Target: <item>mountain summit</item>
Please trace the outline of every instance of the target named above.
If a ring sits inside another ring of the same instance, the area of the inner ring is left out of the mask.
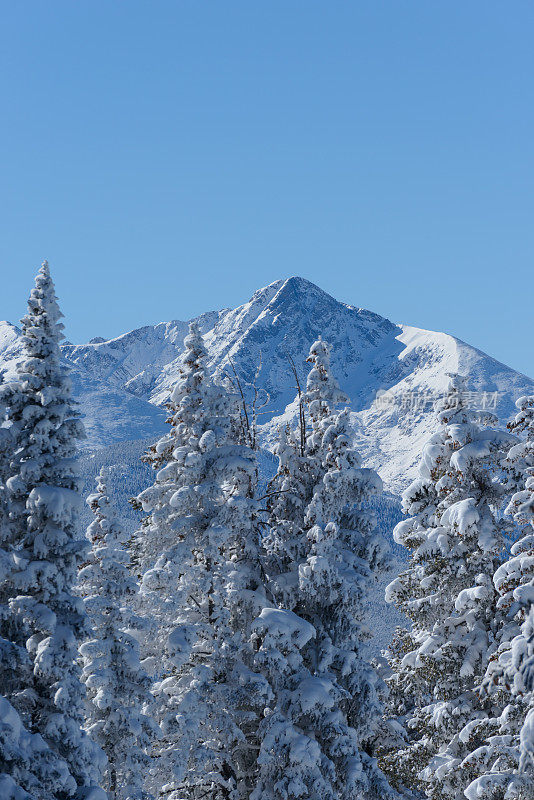
[[[262,422],[264,442],[268,447],[278,425],[290,421],[294,414],[295,380],[289,360],[293,361],[303,382],[307,371],[306,358],[311,343],[321,336],[333,345],[333,368],[340,383],[351,399],[352,417],[361,450],[369,465],[378,469],[390,490],[399,492],[413,476],[422,445],[432,430],[432,398],[444,390],[449,372],[468,374],[474,403],[492,405],[504,425],[512,414],[516,397],[534,391],[534,382],[453,336],[392,323],[376,313],[339,302],[311,282],[299,277],[290,277],[257,290],[248,302],[234,309],[208,312],[197,318],[208,349],[211,369],[220,374],[234,368],[245,386],[255,381],[267,404]],[[177,377],[188,322],[176,320],[140,328],[108,341],[98,337],[83,345],[64,344],[62,352],[73,368],[76,393],[86,417],[89,448],[102,447],[114,442],[156,435],[162,428],[164,413],[162,408]],[[19,329],[6,323],[0,323],[0,368],[8,371],[20,355]]]

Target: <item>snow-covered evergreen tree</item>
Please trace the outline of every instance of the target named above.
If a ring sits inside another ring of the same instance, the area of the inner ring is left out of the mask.
[[[274,453],[278,459],[278,470],[268,486],[266,504],[269,513],[263,541],[264,559],[265,566],[270,578],[270,591],[277,603],[282,607],[293,607],[296,603],[296,566],[305,558],[308,551],[308,541],[303,531],[306,509],[313,496],[313,491],[318,478],[317,459],[313,459],[306,452],[302,453],[299,442],[300,436],[288,426],[280,428],[278,440],[274,447]]]
[[[521,640],[513,650],[512,654],[513,658],[512,663],[520,681],[514,681],[516,693],[521,692],[528,704],[528,710],[520,732],[520,750],[519,771],[520,777],[525,776],[525,781],[526,788],[523,792],[526,797],[534,791],[534,591],[531,585],[529,595],[529,612],[522,627]]]
[[[22,325],[25,359],[18,365],[16,380],[2,390],[15,443],[9,465],[6,486],[10,520],[10,547],[16,562],[16,571],[9,576],[9,608],[18,626],[22,625],[32,669],[31,679],[17,697],[24,696],[23,720],[31,733],[40,733],[50,749],[67,763],[73,778],[67,790],[58,789],[58,798],[85,793],[98,784],[102,754],[83,731],[84,693],[77,662],[78,644],[85,634],[87,621],[83,604],[72,592],[78,568],[86,553],[86,542],[78,540],[75,527],[75,512],[79,502],[75,460],[76,443],[83,435],[83,428],[73,408],[70,381],[61,362],[59,343],[62,337],[61,317],[48,265],[45,261],[36,278]]]
[[[169,407],[171,430],[155,447],[150,458],[158,469],[155,482],[137,498],[148,516],[139,537],[140,562],[144,570],[140,591],[147,610],[158,623],[158,642],[164,654],[156,674],[155,689],[163,735],[159,754],[158,775],[168,777],[161,794],[170,798],[208,798],[218,800],[246,797],[255,760],[254,729],[270,694],[266,681],[252,671],[251,624],[264,605],[259,553],[258,505],[255,496],[257,469],[254,454],[242,441],[238,402],[227,387],[215,384],[207,374],[205,348],[197,326],[193,323],[187,336],[181,376],[172,393]]]
[[[491,580],[504,546],[503,534],[508,526],[497,515],[505,492],[497,469],[512,435],[494,429],[495,417],[469,408],[464,378],[452,376],[446,396],[436,404],[440,430],[430,439],[423,452],[420,476],[403,495],[404,510],[410,517],[395,528],[394,539],[411,550],[410,566],[387,588],[386,599],[399,607],[414,623],[410,631],[398,631],[389,655],[391,668],[389,714],[405,725],[407,740],[405,746],[382,757],[382,764],[392,779],[412,790],[421,789],[431,798],[462,798],[473,769],[466,758],[476,748],[480,734],[476,722],[488,717],[476,690],[493,649],[498,628],[497,595]]]
[[[0,632],[0,665],[1,689],[7,697],[0,695],[0,796],[4,800],[55,800],[56,792],[67,792],[74,784],[66,763],[48,748],[40,735],[29,733],[25,728],[19,715],[8,699],[20,701],[25,690],[31,682],[31,663],[24,645],[24,629],[10,607],[10,602],[16,595],[14,588],[14,579],[17,569],[14,547],[16,540],[9,515],[9,495],[6,485],[9,474],[9,465],[16,442],[13,429],[2,427],[5,421],[5,407],[1,401],[2,391],[0,386]]]
[[[336,410],[346,400],[330,370],[330,346],[321,340],[312,345],[309,360],[312,364],[305,397],[310,425],[303,454],[291,435],[284,431],[278,448],[279,462],[278,474],[270,486],[270,531],[265,541],[271,595],[283,608],[265,610],[256,623],[256,635],[259,645],[257,661],[265,667],[276,694],[262,727],[263,738],[259,761],[260,773],[253,800],[311,798],[334,800],[395,797],[368,750],[380,719],[380,681],[367,660],[365,613],[366,598],[372,579],[387,566],[385,546],[375,530],[376,522],[364,505],[370,496],[381,491],[381,482],[375,471],[364,469],[353,446],[348,410]]]
[[[504,617],[498,636],[498,648],[488,665],[482,685],[482,692],[500,713],[488,721],[485,740],[469,759],[478,776],[471,784],[467,793],[469,797],[496,800],[503,798],[526,798],[534,795],[534,767],[529,755],[534,753],[534,736],[531,727],[534,721],[534,664],[527,665],[534,650],[534,397],[522,397],[517,401],[518,413],[508,428],[525,436],[512,446],[505,461],[510,487],[516,489],[506,510],[514,519],[521,533],[511,549],[510,558],[496,570],[493,581],[499,596],[497,607]]]
[[[75,785],[65,762],[49,749],[39,734],[32,734],[26,730],[18,713],[6,697],[0,695],[0,797],[4,800],[55,800],[59,792],[66,793]],[[1,595],[0,636],[0,671],[2,691],[12,699],[21,700],[21,694],[31,681],[31,662],[23,643],[19,642],[23,629],[8,603],[14,598],[13,581],[17,570],[14,549],[15,541],[9,515],[8,495],[6,483],[9,474],[8,469],[15,442],[12,430],[2,426],[5,419],[5,408],[0,405],[0,591]]]
[[[48,747],[40,734],[33,734],[26,730],[17,712],[6,698],[0,696],[0,797],[4,800],[57,800],[70,794],[75,785],[66,762],[61,759]]]
[[[259,731],[261,746],[257,763],[258,771],[257,783],[250,800],[294,800],[305,797],[314,800],[335,798],[333,784],[336,778],[334,766],[324,753],[314,731],[320,727],[322,716],[332,710],[335,693],[333,685],[316,678],[305,664],[302,650],[315,636],[315,628],[292,611],[275,608],[264,608],[254,624],[253,640],[257,649],[256,663],[269,678],[274,695],[272,705]]]
[[[129,570],[130,558],[124,546],[125,537],[112,509],[106,486],[106,475],[104,467],[98,476],[96,491],[87,498],[87,502],[96,517],[86,530],[92,548],[87,562],[79,573],[78,590],[83,597],[91,624],[92,638],[82,644],[80,651],[84,659],[83,676],[89,702],[87,726],[90,734],[107,756],[105,783],[110,800],[142,800],[148,797],[143,791],[145,774],[150,761],[149,751],[155,732],[155,724],[143,711],[149,709],[151,703],[150,678],[140,665],[138,640],[131,633],[140,622],[129,609],[127,603],[137,594],[137,585]]]
[[[508,424],[508,428],[520,437],[520,441],[511,447],[506,459],[505,465],[509,478],[509,486],[516,493],[524,490],[525,484],[532,475],[534,468],[534,395],[520,397],[516,402],[517,413],[514,419]],[[525,514],[527,510],[521,497],[517,497],[513,502],[513,507],[510,508],[509,513],[515,513],[522,507],[519,523],[524,525]],[[532,517],[528,516],[527,522],[531,521]]]
[[[5,427],[6,409],[2,398],[13,393],[14,387],[0,386],[0,669],[1,683],[0,690],[9,702],[15,706],[24,708],[25,691],[31,683],[31,662],[25,646],[26,632],[21,620],[9,604],[19,594],[15,582],[17,566],[15,547],[22,533],[10,515],[10,493],[7,484],[10,474],[10,466],[16,445],[16,438],[14,428]]]
[[[499,717],[492,719],[489,728],[490,734],[479,748],[471,756],[479,774],[466,789],[465,796],[470,800],[530,800],[534,795],[534,585],[532,581],[514,593],[514,598],[519,605],[526,606],[528,610],[519,634],[501,652],[497,661],[492,665],[491,676],[493,683],[496,673],[501,673],[499,682],[509,694],[509,701]]]

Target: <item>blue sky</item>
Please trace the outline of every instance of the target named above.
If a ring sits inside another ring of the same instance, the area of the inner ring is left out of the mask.
[[[51,262],[71,341],[84,341],[95,335],[110,337],[138,326],[244,302],[258,286],[295,274],[312,280],[339,299],[371,309],[397,321],[454,334],[533,376],[534,144],[534,4],[528,0],[453,0],[321,0],[127,0],[26,1],[0,7],[0,279],[0,317],[15,321],[21,316],[36,268],[44,256]]]

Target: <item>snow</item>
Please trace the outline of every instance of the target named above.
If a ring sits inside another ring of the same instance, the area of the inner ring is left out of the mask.
[[[302,681],[293,693],[292,698],[293,702],[297,703],[302,712],[305,714],[318,709],[330,709],[334,706],[333,691],[333,686],[331,681],[325,678],[315,677],[311,677]]]
[[[272,637],[279,642],[279,646],[283,647],[286,640],[290,642],[298,648],[302,648],[311,639],[315,637],[315,628],[308,622],[297,616],[294,612],[275,608],[264,608],[260,614],[254,625],[255,630],[260,631]]]
[[[465,536],[469,529],[477,524],[479,520],[479,514],[476,508],[476,502],[472,497],[458,502],[446,509],[441,518],[442,525],[455,527],[461,536]]]
[[[78,794],[80,800],[108,800],[108,794],[101,789],[97,787],[90,787],[86,789],[81,789]]]
[[[28,502],[28,509],[35,509],[44,508],[46,512],[54,521],[61,522],[69,519],[73,509],[81,506],[81,499],[78,492],[60,487],[41,484],[32,489],[29,495]]]

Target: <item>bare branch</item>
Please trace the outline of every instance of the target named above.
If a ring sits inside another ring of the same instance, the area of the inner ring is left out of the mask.
[[[305,415],[304,398],[296,366],[292,357],[287,350],[286,355],[292,371],[295,378],[299,401],[299,422],[300,444],[300,453],[301,457],[305,455],[306,432],[306,422]]]

